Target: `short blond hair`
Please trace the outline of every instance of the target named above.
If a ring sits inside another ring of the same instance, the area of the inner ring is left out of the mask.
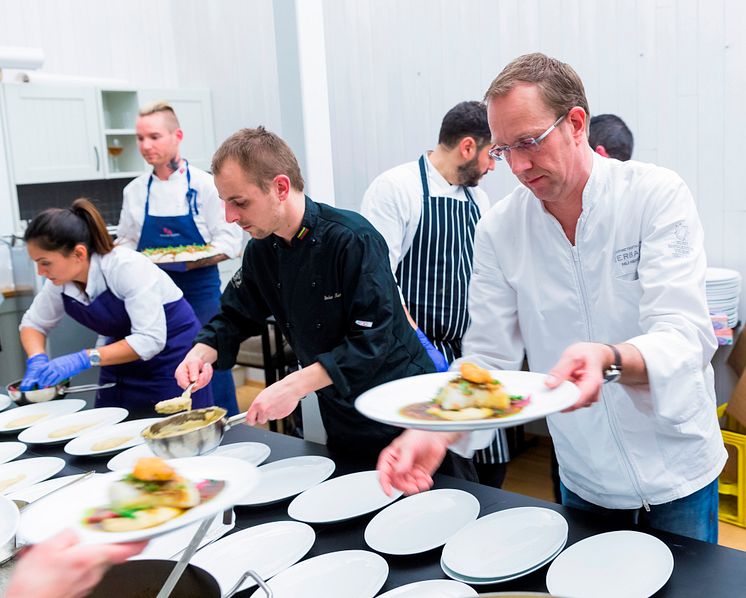
[[[180,128],[180,123],[172,106],[168,102],[162,101],[156,101],[142,106],[139,111],[139,116],[142,117],[159,113],[163,114],[166,125],[169,130],[173,131]]]
[[[582,81],[577,73],[570,65],[540,53],[530,53],[519,57],[508,64],[492,82],[485,95],[485,101],[489,102],[493,98],[503,96],[509,92],[517,85],[523,83],[536,84],[546,104],[554,113],[558,117],[566,113],[572,108],[576,106],[583,108],[587,116],[590,117],[589,107]]]

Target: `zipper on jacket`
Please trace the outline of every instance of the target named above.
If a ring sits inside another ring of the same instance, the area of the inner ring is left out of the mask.
[[[627,468],[634,488],[641,500],[642,505],[647,512],[650,512],[650,506],[643,493],[636,474],[627,454],[620,441],[617,429],[616,430],[615,419],[612,415],[611,408],[606,399],[601,389],[601,399],[606,405],[607,417],[612,435],[619,451]],[[573,265],[578,282],[586,328],[588,341],[592,342],[590,311],[588,307],[587,294],[580,264],[580,257],[577,245],[577,234],[576,237],[576,245],[570,247],[573,259]]]

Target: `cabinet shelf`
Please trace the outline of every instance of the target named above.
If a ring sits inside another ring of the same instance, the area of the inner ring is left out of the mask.
[[[136,133],[135,129],[114,129],[111,128],[103,130],[105,135],[135,135]]]

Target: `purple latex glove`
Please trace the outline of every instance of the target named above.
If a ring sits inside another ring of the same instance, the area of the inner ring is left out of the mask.
[[[85,370],[91,368],[91,363],[86,349],[79,352],[65,355],[56,358],[50,361],[44,368],[39,377],[38,383],[40,387],[45,387],[52,386]]]
[[[449,365],[445,357],[431,342],[424,333],[424,332],[417,328],[416,333],[420,342],[427,352],[434,364],[437,372],[443,372],[448,371]]]
[[[49,361],[48,356],[44,353],[40,353],[26,359],[26,371],[19,388],[22,391],[32,390],[36,387],[42,387],[39,383],[40,375]]]

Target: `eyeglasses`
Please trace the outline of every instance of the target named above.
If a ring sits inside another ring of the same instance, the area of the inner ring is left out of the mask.
[[[567,115],[567,112],[561,116],[542,134],[536,138],[528,138],[518,141],[516,144],[508,146],[494,146],[488,152],[489,156],[496,161],[500,161],[504,159],[510,159],[510,153],[514,151],[519,151],[531,153],[538,152],[540,144],[559,124]]]

